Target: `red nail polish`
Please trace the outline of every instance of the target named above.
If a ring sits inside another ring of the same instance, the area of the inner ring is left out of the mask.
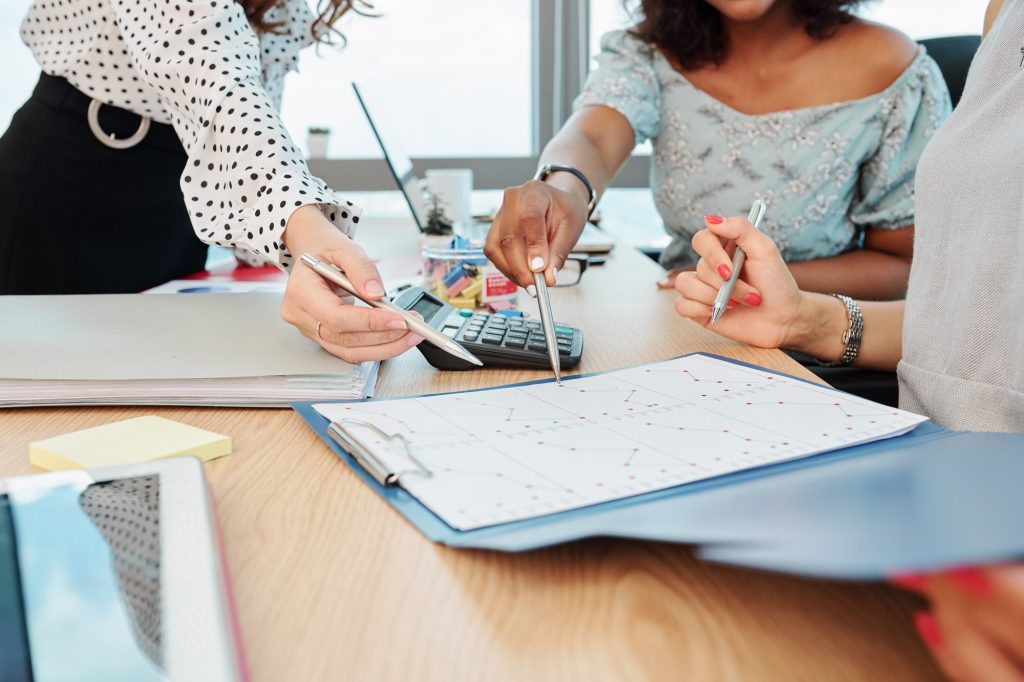
[[[936,649],[941,648],[944,642],[944,637],[940,626],[934,616],[929,611],[920,611],[914,614],[914,624],[922,640],[929,646]]]
[[[926,575],[914,574],[907,574],[905,575],[893,576],[888,581],[895,586],[905,590],[918,593],[922,592],[926,589],[928,582],[928,578]]]
[[[704,218],[706,223],[714,225],[721,224],[724,220],[721,216],[715,215],[706,215]]]
[[[749,292],[744,298],[744,302],[751,306],[755,307],[760,305],[762,301],[761,296],[753,292]]]
[[[738,302],[730,298],[727,304],[727,309],[731,309],[735,308],[738,304]]]
[[[976,596],[986,596],[991,592],[992,586],[988,577],[981,569],[973,567],[965,567],[948,571],[944,574],[952,582],[958,586],[966,593]]]
[[[731,267],[727,264],[723,263],[717,267],[717,272],[723,280],[727,280],[731,277],[732,273]]]

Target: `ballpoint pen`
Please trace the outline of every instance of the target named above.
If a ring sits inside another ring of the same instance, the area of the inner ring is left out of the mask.
[[[741,269],[745,261],[745,254],[742,249],[737,246],[734,253],[732,263],[732,273],[729,279],[724,282],[717,293],[712,307],[711,324],[715,325],[727,308],[730,299]],[[754,201],[747,219],[758,230],[766,210],[766,205],[764,201],[758,199]]]
[[[549,357],[556,380],[560,384],[560,359],[553,316],[550,302],[548,288],[543,272],[533,272],[534,281],[541,319]]]
[[[350,294],[369,305],[394,313],[400,316],[410,330],[421,336],[427,341],[454,356],[478,366],[483,366],[482,362],[458,343],[449,338],[425,322],[387,300],[370,300],[363,297],[358,293],[351,282],[337,266],[332,263],[320,260],[308,254],[303,254],[301,258],[302,262],[326,279],[336,284]]]

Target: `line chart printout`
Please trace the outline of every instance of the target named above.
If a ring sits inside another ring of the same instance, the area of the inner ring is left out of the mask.
[[[444,395],[353,403],[326,403],[313,406],[322,416],[343,426],[350,435],[400,475],[400,485],[454,529],[465,530],[514,521],[617,499],[907,433],[926,418],[761,369],[698,354],[667,361],[580,378]],[[415,471],[400,440],[386,440],[359,422],[373,424],[387,435],[401,434],[408,442],[414,457],[434,474],[429,477]]]

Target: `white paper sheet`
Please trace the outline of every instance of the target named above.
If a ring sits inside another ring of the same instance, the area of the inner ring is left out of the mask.
[[[700,355],[577,379],[464,393],[354,404],[317,404],[315,409],[330,420],[354,419],[372,423],[388,434],[401,434],[409,440],[414,455],[434,472],[430,479],[412,472],[402,475],[402,485],[454,529],[466,530],[581,507],[906,433],[924,421],[923,417],[773,373]],[[397,471],[413,469],[399,441],[386,442],[363,425],[348,424],[347,430]]]

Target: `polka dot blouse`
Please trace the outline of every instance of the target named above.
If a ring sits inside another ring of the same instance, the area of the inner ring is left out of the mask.
[[[360,214],[359,208],[337,198],[323,182],[312,176],[301,153],[288,134],[278,113],[285,74],[296,67],[300,50],[313,42],[310,29],[314,18],[304,0],[283,0],[265,15],[267,23],[280,22],[279,33],[255,34],[239,5],[231,0],[36,0],[22,24],[21,36],[47,74],[63,77],[86,94],[108,104],[173,125],[189,157],[180,184],[194,228],[205,243],[241,247],[287,269],[293,261],[281,237],[290,214],[301,205],[316,204],[337,227],[351,236]]]

